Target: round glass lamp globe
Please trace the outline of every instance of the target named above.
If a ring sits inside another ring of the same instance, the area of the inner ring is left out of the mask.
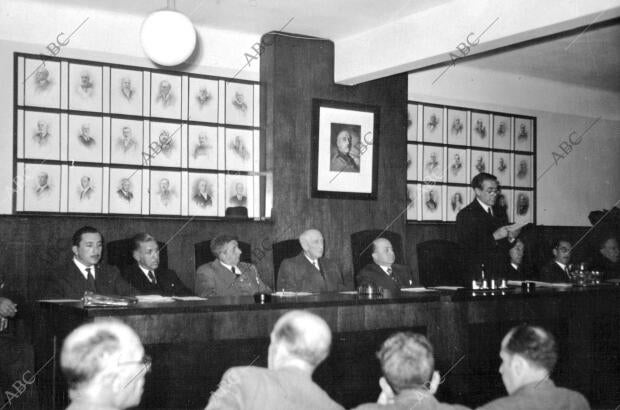
[[[156,63],[165,66],[175,66],[180,64],[187,60],[193,52],[196,45],[196,33],[192,23],[188,17],[181,13],[173,10],[160,10],[150,14],[144,21],[141,28],[141,43],[144,51],[151,60]]]

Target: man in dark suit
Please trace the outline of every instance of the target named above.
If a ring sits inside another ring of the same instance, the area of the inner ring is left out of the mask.
[[[595,270],[601,271],[604,279],[620,279],[620,251],[617,238],[613,236],[605,236],[599,243],[598,251],[593,258],[592,263],[592,269]]]
[[[356,276],[356,282],[357,286],[361,286],[371,284],[382,288],[394,296],[399,293],[401,288],[408,287],[413,285],[413,279],[411,270],[408,266],[404,265],[395,264],[395,254],[391,243],[386,238],[376,238],[372,244],[372,254],[373,262],[365,266]]]
[[[58,270],[52,274],[51,282],[45,297],[52,299],[56,298],[81,299],[86,291],[91,291],[98,294],[127,296],[139,293],[121,277],[116,268],[99,265],[103,249],[103,237],[94,227],[84,226],[76,231],[72,238],[72,249],[74,256],[72,260],[67,263],[64,269]]]
[[[225,409],[266,410],[283,410],[287,409],[306,410],[340,410],[344,408],[331,399],[325,391],[312,380],[312,375],[317,366],[327,358],[331,345],[331,332],[326,322],[318,316],[306,311],[294,310],[283,315],[276,323],[270,337],[271,341],[268,351],[268,369],[253,366],[233,367],[224,374],[218,389],[211,396],[206,410]]]
[[[523,281],[526,280],[531,279],[531,269],[527,268],[523,263],[523,259],[525,250],[525,245],[521,239],[517,239],[510,245],[509,252],[509,256],[510,260],[507,266],[505,274],[503,278],[507,280]]]
[[[127,266],[122,270],[121,274],[126,281],[132,286],[143,294],[156,294],[165,295],[188,296],[193,294],[183,283],[178,277],[174,271],[159,267],[159,247],[154,237],[147,233],[139,233],[133,237],[133,257],[137,263]]]
[[[566,283],[570,282],[570,278],[568,274],[568,265],[570,261],[570,257],[572,246],[570,242],[561,238],[555,242],[552,252],[554,257],[554,259],[541,268],[540,275],[540,280],[546,282],[557,282]]]
[[[211,250],[216,259],[211,262],[199,266],[196,273],[196,279],[195,290],[197,295],[202,297],[250,295],[257,293],[270,293],[271,289],[262,281],[255,266],[251,264],[240,261],[241,250],[235,237],[228,235],[219,235],[210,242]]]
[[[302,233],[299,238],[303,251],[293,258],[286,259],[281,263],[278,274],[278,279],[277,288],[285,291],[324,292],[338,291],[344,289],[344,282],[340,270],[336,264],[327,258],[323,258],[324,248],[324,242],[322,233],[315,229],[311,229]]]
[[[472,279],[479,279],[483,264],[488,279],[497,278],[504,272],[507,259],[509,243],[513,242],[518,235],[520,231],[509,231],[500,217],[493,213],[493,209],[498,193],[498,184],[496,176],[486,173],[480,173],[473,178],[471,185],[475,192],[476,198],[466,207],[457,214],[457,238],[464,255],[469,276],[463,279],[466,284],[470,284]]]

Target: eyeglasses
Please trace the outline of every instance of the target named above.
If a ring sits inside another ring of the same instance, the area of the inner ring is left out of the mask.
[[[134,364],[143,365],[148,373],[148,371],[150,371],[152,364],[152,359],[149,355],[145,354],[144,354],[142,358],[138,361],[134,361],[122,362],[118,363],[119,366],[124,365],[129,365]]]

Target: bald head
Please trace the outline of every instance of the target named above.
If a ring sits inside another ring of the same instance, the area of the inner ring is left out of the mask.
[[[296,310],[286,313],[277,321],[271,334],[271,343],[269,349],[269,369],[275,369],[288,366],[295,366],[312,372],[328,355],[331,345],[331,332],[329,326],[321,317],[309,312]]]
[[[394,263],[395,259],[395,254],[392,245],[390,241],[384,238],[377,238],[372,242],[373,248],[372,246],[373,251],[372,255],[373,261],[377,264],[381,266],[385,266],[389,267]]]
[[[320,231],[314,229],[310,229],[303,232],[299,237],[299,241],[306,255],[311,259],[315,260],[320,258],[323,256],[324,248],[324,241],[323,236]]]

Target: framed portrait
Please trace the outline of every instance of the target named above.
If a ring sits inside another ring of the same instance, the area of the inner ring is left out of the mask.
[[[452,109],[448,109],[448,144],[461,145],[466,145],[467,140],[466,136],[467,132],[467,112],[463,110]]]
[[[23,171],[23,175],[18,176],[18,180],[23,181],[23,210],[34,212],[59,212],[61,199],[61,165],[33,164],[24,164],[24,167],[18,168]]]
[[[511,159],[511,154],[502,152],[493,152],[493,168],[491,173],[497,177],[500,186],[511,186],[511,172],[512,168]]]
[[[23,126],[21,132],[22,147],[24,147],[23,155],[18,155],[23,157],[35,159],[40,159],[59,160],[61,147],[60,128],[60,114],[29,111],[20,111],[23,116]]]
[[[423,180],[427,182],[445,182],[444,154],[443,156],[444,149],[443,147],[431,146],[423,146]]]
[[[418,104],[408,104],[407,107],[408,108],[407,113],[408,117],[407,118],[407,141],[418,141]]]
[[[69,166],[68,191],[68,212],[91,213],[101,213],[103,202],[103,168],[95,167],[87,167]]]
[[[70,161],[99,162],[103,161],[103,117],[75,115],[69,115],[68,124],[68,158]]]
[[[428,184],[422,186],[421,209],[422,207],[422,220],[427,221],[438,221],[442,220],[442,211],[443,203],[442,192],[444,187],[440,185]]]
[[[188,119],[191,121],[212,122],[216,123],[218,119],[218,103],[219,99],[218,92],[218,81],[214,80],[199,78],[190,76],[189,81],[189,104]]]
[[[141,165],[143,160],[147,161],[148,157],[143,155],[144,150],[143,145],[144,131],[143,133],[144,124],[142,121],[130,120],[115,118],[111,118],[110,129],[110,162],[120,164],[124,164]],[[149,163],[145,162],[145,165]]]
[[[150,134],[148,152],[150,155],[150,166],[158,166],[181,167],[181,152],[182,129],[181,124],[176,123],[158,122],[150,122]]]
[[[514,186],[519,187],[532,187],[532,169],[531,156],[525,155],[515,155],[515,169]]]
[[[514,223],[525,223],[533,221],[533,197],[531,191],[514,191]]]
[[[491,171],[489,166],[490,164],[490,153],[487,151],[471,150],[470,163],[470,177],[473,179],[476,175],[480,173],[485,172],[489,173]]]
[[[253,144],[253,135],[252,130],[233,129],[227,128],[225,132],[225,169],[229,170],[248,171],[252,171],[253,167]]]
[[[77,64],[69,63],[69,109],[88,111],[101,112],[103,105],[103,95],[102,88],[103,84],[102,77],[103,66],[93,65]]]
[[[60,78],[60,62],[26,58],[25,60],[23,77],[24,95],[24,105],[29,106],[35,106],[53,108],[60,108],[60,91],[61,87]]]
[[[225,120],[226,124],[241,125],[245,125],[249,126],[253,125],[253,103],[254,99],[253,90],[253,85],[251,84],[232,82],[226,82],[225,109]]]
[[[226,197],[225,204],[226,208],[243,207],[247,209],[248,215],[250,218],[253,213],[253,190],[252,177],[241,175],[226,175],[225,193]]]
[[[417,155],[418,145],[408,144],[407,147],[407,180],[417,180],[417,174],[418,160]]]
[[[372,106],[313,99],[312,144],[311,197],[318,197],[356,199],[376,199],[377,191],[378,150],[379,136],[379,106]]]
[[[533,123],[532,119],[525,118],[521,117],[515,117],[515,124],[514,149],[518,151],[532,151],[533,133]]]
[[[447,154],[448,172],[448,182],[455,183],[468,183],[467,176],[467,151],[464,149],[452,148],[448,148]]]
[[[189,127],[188,148],[189,168],[211,169],[218,169],[218,127],[191,125]]]
[[[505,213],[506,218],[510,222],[514,220],[513,212],[514,208],[513,199],[513,191],[509,189],[501,189],[498,195],[494,209],[496,209],[495,213],[496,212]]]
[[[156,73],[151,73],[151,94],[150,113],[152,117],[159,117],[177,119],[181,119],[182,83],[181,76]]]
[[[487,113],[472,111],[471,114],[471,133],[471,145],[479,147],[490,147],[490,115]]]
[[[110,112],[114,113],[139,116],[143,115],[143,71],[126,69],[111,68],[110,77]]]
[[[189,195],[189,211],[190,215],[205,216],[216,216],[218,213],[218,175],[209,173],[189,173],[189,189],[187,194]]]
[[[443,143],[443,108],[438,106],[423,105],[423,142]]]
[[[493,130],[493,147],[496,149],[510,149],[511,145],[512,128],[511,127],[511,117],[498,115],[493,115],[493,122],[494,123]]]
[[[419,219],[418,212],[420,207],[419,202],[420,193],[419,195],[420,188],[420,184],[407,184],[407,220],[417,221]]]
[[[109,168],[109,212],[121,214],[140,214],[142,211],[142,169],[120,168]]]
[[[149,191],[150,205],[150,214],[155,215],[181,215],[181,196],[183,195],[181,183],[181,173],[172,171],[150,171],[150,187]]]
[[[456,217],[460,210],[464,208],[468,204],[468,200],[467,195],[469,188],[463,187],[448,186],[447,189],[446,212],[446,221],[456,221]]]

